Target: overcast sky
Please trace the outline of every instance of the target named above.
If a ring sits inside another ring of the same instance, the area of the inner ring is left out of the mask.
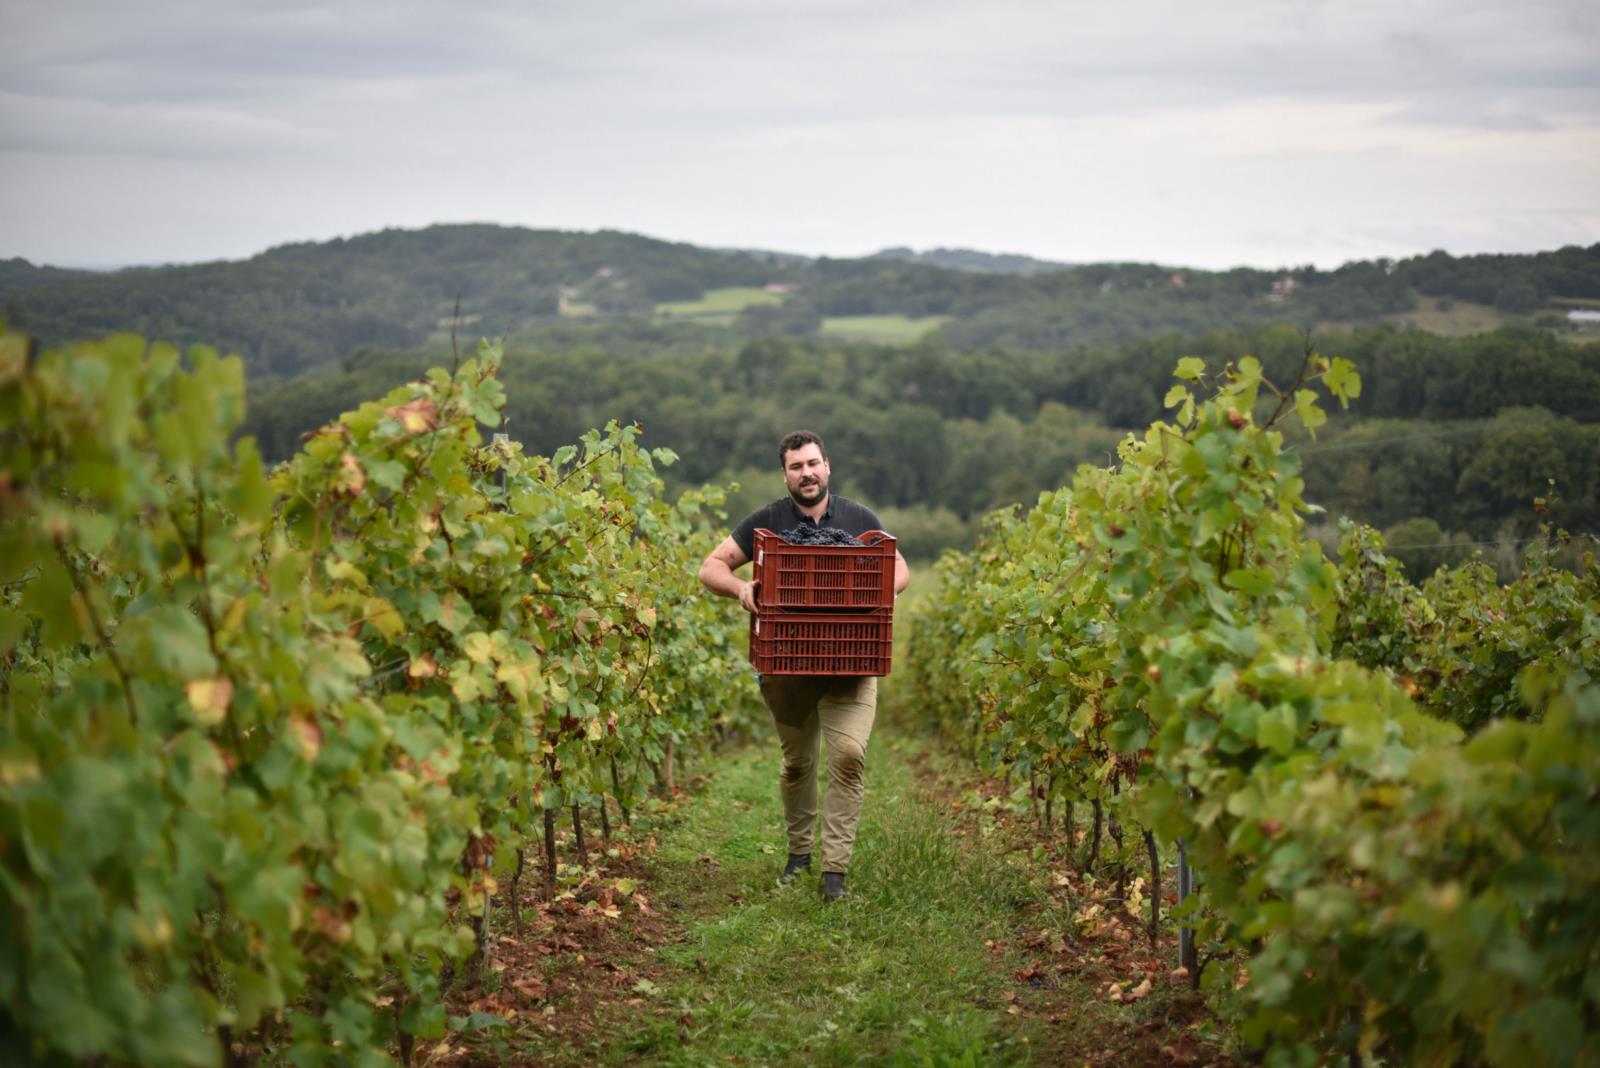
[[[1072,261],[1128,259],[1208,267],[1293,265],[1426,252],[1530,251],[1600,241],[1600,4],[1593,0],[1257,0],[1074,2],[900,0],[616,1],[411,0],[0,0],[0,256],[79,266],[243,258],[276,244],[457,220],[567,229],[619,229],[701,244],[856,256],[890,245],[970,247]]]

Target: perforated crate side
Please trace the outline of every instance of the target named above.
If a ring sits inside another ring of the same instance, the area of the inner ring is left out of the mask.
[[[766,528],[757,528],[754,541],[754,572],[759,602],[763,608],[814,609],[861,611],[892,607],[894,600],[895,538],[882,531],[870,531],[860,536],[861,546],[791,545]]]
[[[764,610],[750,617],[750,659],[757,672],[764,675],[851,676],[882,676],[890,673],[892,653],[892,609],[858,613],[805,613],[782,610]]]

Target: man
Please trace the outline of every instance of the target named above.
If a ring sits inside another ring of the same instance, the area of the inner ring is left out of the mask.
[[[827,741],[829,783],[822,814],[821,870],[823,895],[830,901],[841,899],[864,796],[864,755],[875,715],[876,677],[769,676],[761,680],[761,691],[774,720],[784,756],[780,785],[788,829],[789,857],[781,881],[791,883],[810,867],[817,816],[817,763],[822,739]],[[781,533],[805,525],[836,528],[855,536],[883,526],[869,508],[829,493],[830,469],[822,441],[814,432],[801,430],[783,437],[779,447],[781,468],[789,495],[749,515],[704,561],[698,577],[713,593],[736,599],[747,612],[756,612],[756,582],[742,580],[733,573],[752,558],[754,531],[759,527]],[[897,551],[893,587],[897,596],[909,583],[909,568]]]

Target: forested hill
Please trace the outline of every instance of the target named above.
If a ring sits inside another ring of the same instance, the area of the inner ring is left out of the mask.
[[[860,259],[805,259],[788,255],[714,250],[615,232],[574,233],[479,225],[446,225],[415,231],[391,230],[333,241],[280,246],[247,260],[96,273],[36,267],[19,260],[0,262],[0,317],[50,344],[130,330],[183,343],[201,341],[243,354],[253,377],[288,377],[332,366],[362,348],[435,352],[447,346],[458,300],[463,334],[507,334],[515,341],[594,339],[606,349],[631,334],[653,347],[775,336],[914,334],[937,326],[956,350],[998,345],[1038,350],[1116,343],[1172,329],[1187,333],[1281,323],[1302,327],[1387,321],[1412,313],[1438,314],[1459,300],[1493,313],[1560,326],[1566,305],[1600,300],[1600,245],[1530,255],[1455,257],[1440,253],[1398,261],[1357,261],[1327,272],[1308,268],[1211,272],[1144,264],[1097,264],[1021,273],[1030,264],[970,252],[893,250]]]
[[[558,317],[567,298],[602,314],[650,315],[657,301],[697,297],[707,288],[764,283],[771,271],[753,256],[724,253],[619,233],[570,233],[477,225],[453,225],[417,231],[389,230],[348,239],[280,246],[247,260],[124,270],[108,273],[73,272],[47,281],[15,269],[0,274],[0,316],[49,344],[129,330],[184,343],[201,341],[243,354],[252,373],[288,376],[327,365],[362,346],[422,348],[448,325],[458,296],[467,332],[499,332]]]
[[[919,252],[907,247],[894,247],[881,250],[869,258],[902,261],[959,270],[1026,275],[1066,269],[1070,266],[1062,262],[1039,259],[1019,254],[998,254],[962,248],[936,248]]]
[[[13,258],[8,260],[0,260],[0,294],[8,294],[41,285],[91,277],[93,272],[35,265],[22,258]]]

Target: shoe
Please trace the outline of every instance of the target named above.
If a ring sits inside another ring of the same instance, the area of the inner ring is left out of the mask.
[[[839,901],[848,895],[844,885],[845,874],[836,872],[823,872],[821,880],[823,898],[828,902]]]
[[[785,869],[779,880],[782,885],[789,885],[796,881],[802,873],[810,870],[811,864],[811,854],[789,854]]]

